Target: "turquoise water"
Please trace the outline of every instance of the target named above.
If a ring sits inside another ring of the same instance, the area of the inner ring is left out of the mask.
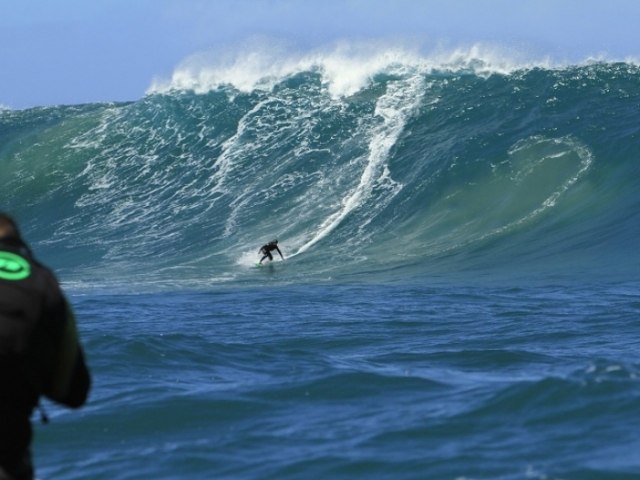
[[[464,71],[426,73],[408,66],[399,73],[380,72],[368,85],[350,96],[334,97],[318,71],[299,72],[266,90],[239,91],[228,84],[202,94],[185,91],[152,94],[135,103],[55,107],[2,112],[0,153],[5,177],[2,204],[20,218],[42,257],[48,258],[67,282],[120,284],[122,275],[138,277],[140,283],[190,286],[258,280],[250,269],[259,246],[273,237],[281,238],[290,259],[286,277],[293,282],[356,277],[376,280],[475,271],[497,273],[544,272],[634,278],[638,265],[638,121],[638,67],[626,64],[599,64],[555,70],[531,69],[487,77]],[[320,253],[330,249],[330,260]]]
[[[493,72],[479,60],[453,69],[407,61],[376,68],[356,87],[337,83],[324,64],[308,65],[248,87],[230,81],[190,88],[176,80],[135,102],[0,110],[1,208],[15,214],[38,256],[57,272],[76,309],[95,385],[88,407],[75,413],[47,404],[52,422],[36,426],[34,452],[39,478],[184,478],[631,479],[639,476],[637,426],[640,421],[637,342],[640,307],[638,236],[640,232],[638,66],[622,63],[599,63],[558,68],[529,67]],[[255,269],[258,247],[277,236],[287,261]]]

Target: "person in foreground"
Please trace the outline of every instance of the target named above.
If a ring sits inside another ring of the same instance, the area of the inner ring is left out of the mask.
[[[42,395],[60,404],[73,408],[81,407],[86,401],[90,387],[91,379],[77,335],[74,315],[53,273],[34,258],[28,246],[22,239],[16,222],[7,214],[0,212],[0,381],[2,385],[0,389],[0,480],[30,480],[34,477],[30,448],[32,433],[30,418]],[[47,417],[41,412],[45,423]]]
[[[284,258],[278,246],[278,241],[277,239],[268,243],[260,248],[259,253],[264,255],[263,256],[258,263],[261,264],[267,257],[271,262],[273,259],[273,255],[270,253],[275,249],[279,254],[283,261]]]

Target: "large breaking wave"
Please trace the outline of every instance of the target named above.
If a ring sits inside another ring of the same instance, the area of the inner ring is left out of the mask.
[[[518,65],[471,50],[428,59],[408,50],[371,49],[356,56],[349,48],[303,57],[275,57],[259,52],[226,58],[213,67],[199,59],[179,68],[170,80],[155,82],[144,99],[129,103],[83,105],[0,111],[0,162],[3,172],[0,205],[18,216],[37,253],[59,271],[64,281],[77,284],[194,285],[272,280],[379,279],[457,275],[485,278],[504,273],[566,275],[578,278],[631,277],[639,266],[640,198],[638,183],[640,70],[635,64],[598,62],[572,66]],[[252,268],[262,242],[278,237],[288,261],[267,273]]]

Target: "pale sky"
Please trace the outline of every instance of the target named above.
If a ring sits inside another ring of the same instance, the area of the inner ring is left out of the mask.
[[[424,49],[440,44],[456,47],[484,43],[515,49],[532,58],[546,57],[577,64],[592,56],[607,60],[638,60],[640,56],[640,0],[259,0],[0,0],[0,106],[19,108],[44,105],[133,100],[143,97],[155,77],[168,77],[187,56],[212,49],[219,51],[257,35],[286,42],[303,51],[343,40],[409,39],[420,42]]]

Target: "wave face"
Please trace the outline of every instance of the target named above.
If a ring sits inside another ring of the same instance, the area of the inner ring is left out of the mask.
[[[182,76],[133,103],[68,106],[0,112],[0,158],[3,181],[0,205],[18,217],[37,254],[58,270],[64,281],[142,285],[264,281],[266,270],[252,268],[262,243],[277,237],[288,261],[269,270],[269,278],[290,281],[336,279],[374,280],[453,274],[479,276],[539,273],[597,279],[603,276],[632,277],[639,266],[640,206],[639,67],[625,63],[599,63],[558,68],[531,67],[491,73],[482,62],[440,68],[406,60],[369,63],[369,70],[346,63],[309,62],[238,86],[217,77],[190,76],[191,84]]]

